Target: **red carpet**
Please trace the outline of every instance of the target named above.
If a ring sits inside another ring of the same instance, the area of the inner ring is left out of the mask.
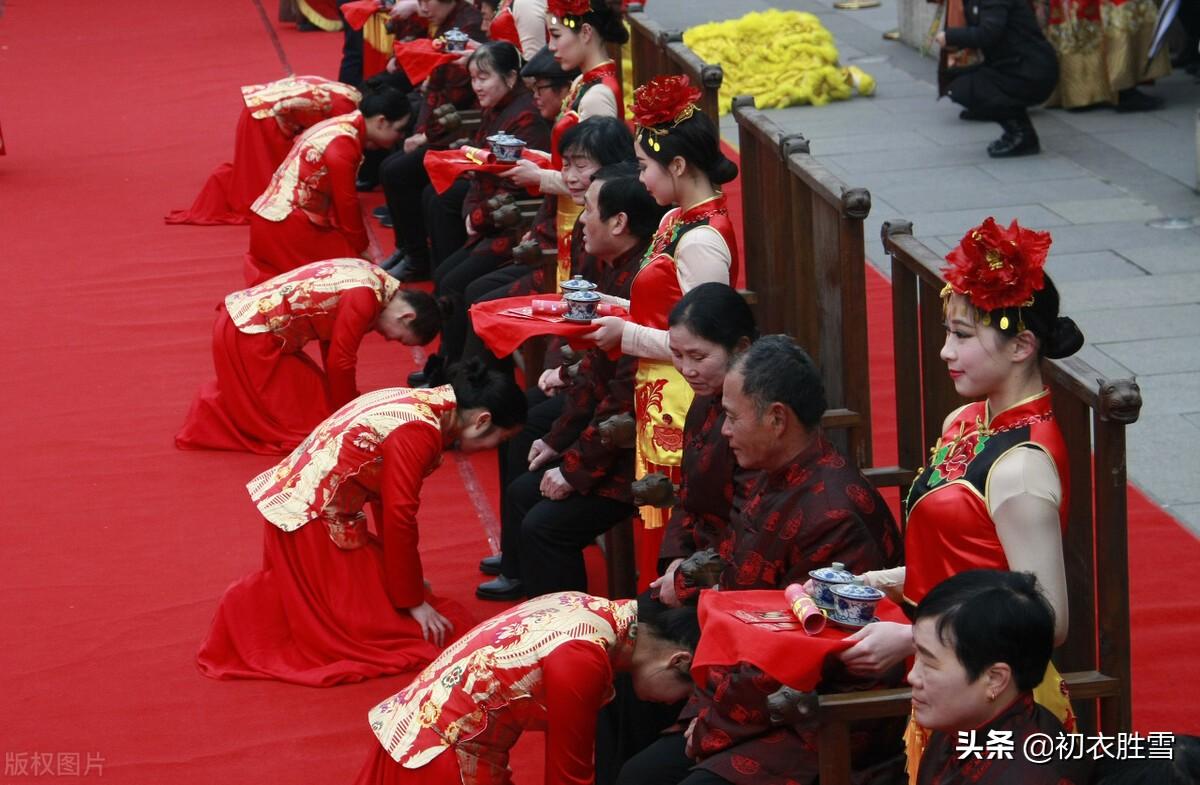
[[[212,375],[209,345],[214,303],[241,282],[240,263],[247,244],[246,228],[165,226],[161,215],[189,203],[214,165],[228,158],[239,107],[238,85],[282,77],[281,58],[254,0],[165,6],[153,3],[7,0],[0,18],[0,114],[9,155],[0,160],[0,234],[4,239],[10,339],[4,350],[5,383],[0,389],[6,494],[0,611],[6,645],[0,651],[0,719],[8,780],[47,783],[68,772],[74,759],[115,783],[340,783],[352,779],[373,741],[365,724],[366,709],[401,685],[401,677],[330,689],[309,689],[267,682],[213,682],[198,675],[193,659],[221,592],[229,583],[255,568],[261,557],[261,525],[242,487],[272,459],[254,455],[176,451],[170,442],[197,387]],[[1197,544],[1162,513],[1134,497],[1136,719],[1140,729],[1200,730],[1172,675],[1194,669],[1195,603],[1163,584],[1177,577],[1160,571],[1197,553]],[[487,551],[483,529],[463,482],[459,457],[451,456],[428,482],[422,517],[422,555],[434,587],[484,616],[497,609],[472,599],[476,560]],[[341,39],[334,35],[278,30],[282,50],[296,73],[335,74]],[[369,338],[361,365],[368,388],[397,383],[413,363],[403,350]],[[489,455],[467,458],[483,499],[495,500],[494,462]],[[539,738],[533,736],[515,759],[520,782],[539,782]]]

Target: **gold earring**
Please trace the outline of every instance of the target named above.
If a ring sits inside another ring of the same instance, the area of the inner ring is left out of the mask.
[[[993,702],[995,700],[996,696],[995,692],[989,691],[987,694],[987,698],[989,702]]]

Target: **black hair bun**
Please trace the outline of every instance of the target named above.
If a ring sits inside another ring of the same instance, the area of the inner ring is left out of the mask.
[[[1056,320],[1045,343],[1044,352],[1045,356],[1052,359],[1059,359],[1071,356],[1081,349],[1085,340],[1084,336],[1075,322],[1070,317],[1060,316]]]
[[[629,39],[629,33],[620,13],[615,12],[606,0],[592,0],[591,6],[592,10],[586,15],[585,21],[593,25],[602,38],[606,41],[618,44],[626,44]]]
[[[735,179],[738,175],[739,170],[736,164],[722,154],[706,174],[711,183],[718,185],[726,183]]]

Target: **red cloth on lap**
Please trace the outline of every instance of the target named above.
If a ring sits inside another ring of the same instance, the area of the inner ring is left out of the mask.
[[[596,330],[594,324],[574,322],[564,320],[554,321],[548,318],[528,318],[502,314],[507,309],[529,307],[534,299],[548,299],[545,293],[506,298],[472,304],[469,312],[476,334],[498,358],[512,354],[524,341],[536,336],[551,335],[562,337],[574,348],[585,349],[594,347],[594,343],[582,337]],[[608,354],[614,359],[620,355],[619,347]],[[627,313],[622,309],[617,309],[621,318],[627,318]]]
[[[462,175],[468,172],[495,174],[505,172],[514,166],[515,162],[498,162],[491,151],[476,147],[465,146],[458,149],[437,151],[431,150],[426,152],[424,163],[432,185],[439,195],[444,192]],[[545,168],[549,165],[549,157],[537,151],[523,150],[522,158]]]
[[[769,626],[744,622],[733,615],[736,611],[789,611],[783,590],[747,590],[743,591],[705,591],[701,593],[698,611],[702,632],[692,667],[693,677],[698,684],[704,683],[707,669],[712,666],[730,666],[742,661],[753,665],[783,684],[802,691],[812,691],[820,680],[824,661],[827,657],[852,646],[846,638],[853,633],[830,622],[822,633],[813,637],[800,630],[772,630]],[[878,604],[876,614],[881,620],[908,623],[901,609],[885,598]]]

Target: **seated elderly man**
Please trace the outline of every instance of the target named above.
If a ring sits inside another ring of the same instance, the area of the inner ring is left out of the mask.
[[[819,423],[826,406],[822,382],[812,359],[786,335],[765,336],[736,358],[725,379],[722,402],[727,416],[723,431],[740,467],[757,472],[745,482],[731,522],[732,536],[718,551],[700,552],[679,567],[673,579],[677,595],[683,601],[693,600],[702,588],[717,585],[721,590],[782,589],[790,583],[806,581],[809,570],[839,561],[856,570],[858,565],[894,565],[901,562],[901,537],[887,505],[858,470],[821,433]],[[740,663],[730,668],[712,668],[681,717],[689,733],[665,736],[628,761],[618,777],[618,783],[776,785],[817,781],[815,747],[801,735],[811,730],[773,719],[766,699],[783,685],[751,664]],[[900,729],[889,726],[869,727],[854,735],[854,768],[885,767],[899,750]],[[897,669],[878,682],[850,676],[839,661],[828,662],[818,692],[840,692],[898,685],[902,673]]]

